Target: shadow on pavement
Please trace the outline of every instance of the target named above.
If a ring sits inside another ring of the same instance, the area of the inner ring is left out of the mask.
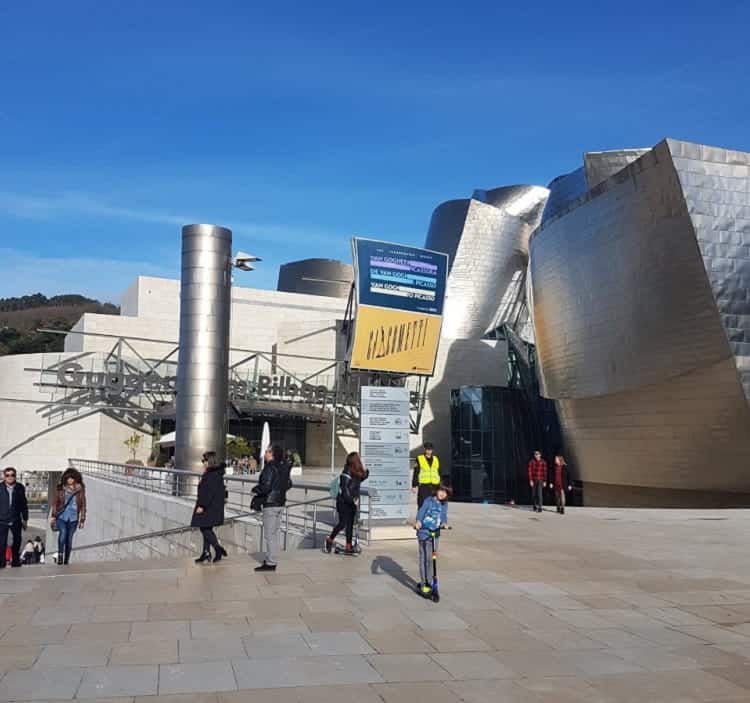
[[[402,566],[395,561],[391,557],[383,556],[378,556],[373,559],[371,567],[371,574],[377,574],[381,571],[391,577],[403,586],[412,591],[416,589],[418,585],[416,581],[406,573]]]

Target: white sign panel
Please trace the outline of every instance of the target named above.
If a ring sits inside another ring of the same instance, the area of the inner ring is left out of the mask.
[[[360,442],[360,452],[365,466],[369,469],[368,490],[370,494],[368,509],[372,510],[372,520],[402,520],[410,517],[411,507],[409,442],[410,438],[409,421],[409,390],[405,388],[394,388],[365,386],[361,390]]]
[[[361,427],[383,429],[400,429],[404,428],[408,430],[409,425],[408,414],[408,408],[405,416],[401,414],[397,415],[388,415],[369,413],[365,413],[361,415]]]

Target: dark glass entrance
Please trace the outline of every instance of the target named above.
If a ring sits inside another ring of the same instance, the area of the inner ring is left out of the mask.
[[[534,435],[534,417],[525,393],[521,390],[490,386],[478,387],[462,387],[451,392],[452,465],[451,476],[455,500],[498,503],[511,501],[521,502],[527,499],[526,465],[533,451]]]

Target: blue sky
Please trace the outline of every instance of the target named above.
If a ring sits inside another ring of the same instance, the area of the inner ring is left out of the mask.
[[[350,259],[349,238],[354,234],[421,245],[434,207],[444,200],[469,196],[472,190],[514,183],[546,184],[557,175],[578,167],[582,151],[652,145],[666,136],[750,151],[750,93],[748,89],[750,5],[742,1],[589,3],[539,1],[534,3],[458,2],[143,2],[3,3],[0,7],[0,297],[32,293],[79,292],[114,301],[137,273],[177,277],[181,223],[212,221],[235,229],[235,246],[265,257],[257,271],[238,280],[243,285],[274,287],[280,262],[314,255]]]

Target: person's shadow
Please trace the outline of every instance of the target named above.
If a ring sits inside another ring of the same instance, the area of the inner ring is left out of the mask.
[[[412,591],[416,589],[418,585],[416,581],[410,576],[406,572],[401,565],[396,562],[391,558],[386,556],[378,556],[373,559],[371,566],[371,573],[376,575],[382,571],[391,577],[403,586]]]

